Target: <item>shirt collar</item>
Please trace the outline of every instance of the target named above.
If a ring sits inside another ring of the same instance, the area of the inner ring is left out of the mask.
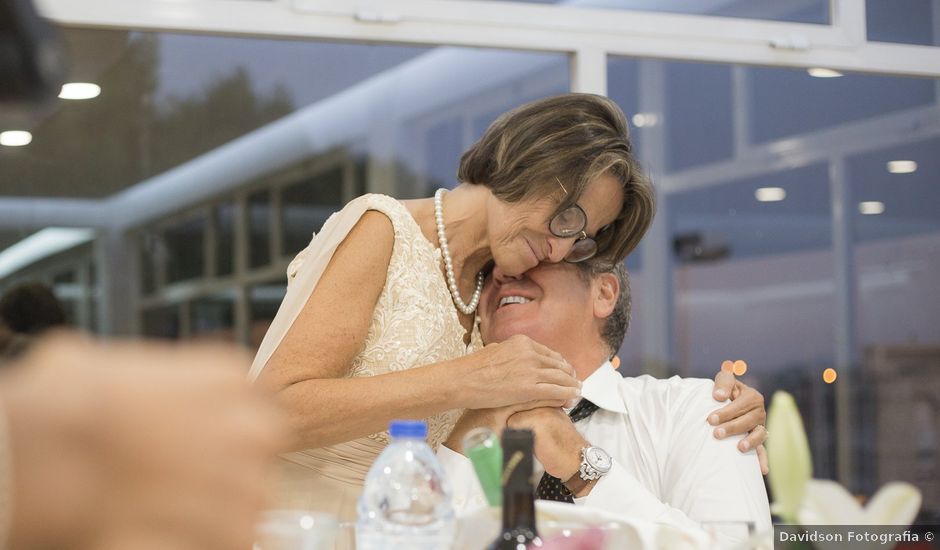
[[[605,361],[602,365],[583,381],[581,390],[583,398],[587,398],[601,408],[615,413],[628,414],[619,390],[623,378],[613,367],[610,361]]]

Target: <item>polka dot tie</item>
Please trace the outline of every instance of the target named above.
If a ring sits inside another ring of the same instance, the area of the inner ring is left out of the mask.
[[[573,498],[570,492],[560,479],[550,475],[546,472],[542,477],[536,490],[536,497],[540,499],[573,503]],[[592,415],[599,407],[595,404],[587,399],[582,399],[569,414],[571,421],[576,423]]]

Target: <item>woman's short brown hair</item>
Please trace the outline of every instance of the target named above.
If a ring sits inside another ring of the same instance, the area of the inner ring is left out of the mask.
[[[507,202],[516,202],[524,199],[545,197],[559,192],[559,181],[569,193],[558,208],[557,213],[575,204],[592,181],[606,172],[618,179],[624,190],[624,199],[619,215],[610,228],[597,235],[598,247],[597,258],[618,263],[636,247],[650,225],[655,211],[654,191],[633,154],[626,121],[622,110],[611,100],[599,95],[570,93],[534,101],[503,114],[492,123],[479,141],[462,156],[457,176],[459,181],[487,186],[497,198]]]

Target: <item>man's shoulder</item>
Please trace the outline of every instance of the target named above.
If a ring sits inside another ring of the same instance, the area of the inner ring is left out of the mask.
[[[657,416],[666,415],[673,423],[678,422],[682,423],[686,419],[700,420],[706,418],[711,411],[721,406],[712,396],[714,382],[708,379],[696,378],[685,378],[674,376],[668,379],[658,379],[648,375],[635,377],[625,377],[622,385],[625,401],[635,414],[642,413]]]
[[[667,397],[671,399],[689,400],[704,399],[712,400],[713,380],[700,378],[686,378],[675,376],[665,379],[660,379],[647,375],[632,377],[624,377],[623,382],[624,387],[632,393],[645,394],[655,397]]]

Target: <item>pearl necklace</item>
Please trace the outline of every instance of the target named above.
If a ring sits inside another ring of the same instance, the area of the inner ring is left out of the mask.
[[[458,310],[467,315],[473,314],[478,306],[484,281],[484,274],[482,270],[477,275],[476,287],[471,297],[469,304],[464,303],[460,295],[456,282],[453,266],[445,233],[442,204],[442,199],[445,189],[441,188],[436,191],[434,198],[435,204],[435,218],[440,248],[443,258],[448,286],[454,303]]]

